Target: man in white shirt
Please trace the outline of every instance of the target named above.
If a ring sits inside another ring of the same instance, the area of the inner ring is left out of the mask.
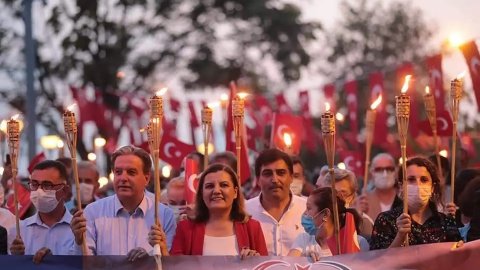
[[[68,193],[69,187],[66,181],[67,177],[66,169],[63,164],[57,161],[50,160],[46,160],[39,163],[34,167],[31,175],[29,184],[31,201],[37,210],[36,214],[20,222],[20,234],[13,241],[10,248],[11,255],[35,255],[33,259],[36,263],[40,262],[46,254],[61,255],[70,255],[70,249],[73,244],[74,238],[70,228],[70,223],[72,216],[64,205]],[[15,235],[15,226],[11,226],[10,235]]]
[[[124,146],[117,150],[112,156],[115,195],[95,201],[87,206],[84,211],[79,211],[75,214],[71,225],[75,238],[75,246],[76,254],[80,253],[80,246],[83,242],[82,233],[86,231],[86,238],[88,249],[88,254],[101,255],[126,255],[130,262],[148,256],[154,248],[148,243],[148,235],[155,223],[154,217],[155,207],[153,196],[146,196],[145,189],[150,179],[151,159],[147,152],[134,146]],[[176,224],[173,211],[164,205],[159,203],[159,219],[163,228],[155,226],[161,237],[166,238],[167,246],[161,246],[162,254],[167,254],[173,240],[176,228]]]
[[[290,190],[290,184],[292,183],[293,165],[292,161],[287,154],[277,149],[269,149],[262,152],[255,161],[255,172],[258,184],[261,189],[260,195],[247,201],[246,205],[247,211],[252,217],[260,222],[262,227],[269,255],[282,256],[286,256],[298,234],[303,233],[304,230],[301,224],[301,217],[306,208],[306,199],[293,195]]]

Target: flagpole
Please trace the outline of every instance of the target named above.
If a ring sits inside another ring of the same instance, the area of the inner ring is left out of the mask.
[[[366,116],[366,141],[365,139],[366,153],[363,184],[362,190],[362,194],[366,194],[367,190],[368,180],[368,170],[370,165],[371,147],[372,145],[375,126],[376,116],[376,108],[380,103],[382,99],[382,95],[378,95],[380,96],[375,100],[367,111]]]
[[[80,193],[80,186],[78,174],[78,168],[76,156],[77,152],[76,153],[77,139],[77,129],[78,129],[76,120],[74,112],[72,112],[71,107],[66,109],[63,115],[64,121],[64,127],[66,140],[67,144],[70,154],[72,162],[72,167],[73,175],[75,183],[76,196],[77,210],[82,210],[81,200]],[[82,232],[82,254],[87,256],[88,250],[86,240],[86,234]]]
[[[14,201],[16,232],[16,239],[21,239],[19,221],[18,193],[17,188],[16,181],[18,170],[18,161],[20,138],[20,123],[17,119],[18,115],[13,116],[7,123],[7,132],[8,144],[10,155],[11,164],[12,172],[12,178],[14,197]]]
[[[424,100],[425,108],[428,120],[430,124],[432,130],[434,141],[434,146],[437,165],[439,178],[441,179],[443,178],[443,174],[442,170],[438,144],[437,121],[436,108],[435,99],[428,86],[426,86],[425,89]]]
[[[407,75],[405,78],[405,82],[402,88],[400,96],[396,96],[396,113],[398,132],[401,147],[402,163],[402,173],[403,179],[401,179],[402,183],[403,193],[403,213],[408,214],[408,189],[406,171],[406,163],[407,159],[406,150],[406,144],[408,132],[408,127],[410,112],[410,96],[406,95],[411,75]],[[405,246],[409,246],[409,237],[407,233],[405,240]]]
[[[454,202],[455,179],[456,169],[456,151],[457,131],[457,127],[459,111],[459,103],[463,93],[463,79],[462,81],[463,73],[456,78],[451,81],[451,88],[452,110],[452,120],[453,124],[452,141],[452,155],[451,178],[451,202]]]
[[[234,129],[236,146],[237,164],[237,174],[239,181],[239,185],[241,182],[241,162],[243,162],[241,159],[242,137],[243,133],[244,117],[244,105],[245,107],[244,99],[237,93],[232,100],[232,109],[233,125]],[[230,85],[232,89],[236,90],[236,85],[232,81]],[[232,93],[236,93],[236,91],[232,91]]]
[[[209,145],[210,135],[212,128],[212,121],[213,111],[207,104],[202,110],[202,128],[204,139],[204,168],[205,170],[208,166],[209,158]]]
[[[334,233],[338,255],[342,254],[341,253],[340,238],[339,230],[340,232],[340,226],[338,209],[337,198],[337,194],[335,186],[334,164],[335,148],[335,121],[334,114],[330,110],[328,102],[326,108],[326,112],[321,115],[321,125],[325,150],[327,161],[329,167],[329,171],[331,178],[332,200],[334,223]]]

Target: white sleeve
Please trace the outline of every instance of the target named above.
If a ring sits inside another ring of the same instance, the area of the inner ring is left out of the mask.
[[[292,250],[297,250],[301,252],[303,257],[304,255],[305,257],[305,251],[308,244],[309,235],[306,233],[300,233],[296,238],[292,244],[291,249]]]

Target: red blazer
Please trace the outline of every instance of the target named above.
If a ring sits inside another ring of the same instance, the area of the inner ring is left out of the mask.
[[[198,223],[188,220],[178,222],[176,232],[170,252],[171,255],[203,255],[203,248],[206,223]],[[239,249],[240,248],[247,247],[258,252],[262,256],[267,256],[268,253],[262,229],[259,222],[250,218],[246,223],[234,221],[234,229]]]

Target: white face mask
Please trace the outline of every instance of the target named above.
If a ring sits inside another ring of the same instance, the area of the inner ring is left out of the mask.
[[[415,184],[409,184],[408,187],[408,206],[414,209],[419,209],[427,205],[432,195],[432,188],[430,187],[414,185]]]
[[[30,199],[33,204],[36,208],[38,212],[44,213],[48,213],[54,210],[57,206],[59,202],[56,198],[56,190],[51,190],[45,191],[41,188],[36,189],[38,190],[32,191],[30,193]]]
[[[395,177],[394,172],[388,172],[385,170],[381,171],[383,172],[375,172],[372,174],[375,187],[378,189],[383,190],[389,189],[393,187],[395,183]]]
[[[80,191],[80,196],[81,202],[82,204],[86,204],[92,202],[93,200],[93,195],[94,185],[92,184],[84,183],[80,183],[79,187]]]
[[[294,178],[290,186],[290,189],[294,195],[301,196],[301,194],[303,187],[303,181],[300,179]]]

